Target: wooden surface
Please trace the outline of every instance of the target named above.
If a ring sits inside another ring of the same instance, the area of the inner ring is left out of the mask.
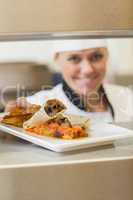
[[[46,0],[25,0],[21,1],[15,0],[0,0],[0,33],[5,34],[11,32],[35,32],[68,31],[77,31],[100,30],[122,30],[133,29],[133,0],[116,0],[113,2],[109,0],[104,0],[100,1],[96,0],[91,1],[91,0]]]
[[[45,200],[51,200],[53,199],[58,200],[86,200],[90,199],[95,200],[133,200],[133,192],[132,188],[133,184],[133,139],[120,141],[112,145],[65,153],[55,153],[44,149],[23,141],[12,136],[8,136],[3,133],[0,133],[0,200]],[[133,129],[133,123],[128,123],[120,125]]]

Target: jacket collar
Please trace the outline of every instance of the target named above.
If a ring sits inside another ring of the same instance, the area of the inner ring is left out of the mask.
[[[85,111],[86,109],[86,105],[85,101],[70,88],[67,83],[63,80],[62,85],[63,90],[65,94],[72,104],[73,104],[78,108],[81,110]],[[106,85],[105,88],[107,89],[107,90],[106,92],[105,91],[104,87],[102,85],[100,89],[101,91],[105,96],[107,102],[111,110],[111,112],[114,119],[114,109],[113,109],[111,101],[108,99],[108,95],[106,94],[107,91],[107,94],[108,92],[108,87],[106,88]]]

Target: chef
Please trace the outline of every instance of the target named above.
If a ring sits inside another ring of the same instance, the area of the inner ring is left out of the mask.
[[[55,98],[60,100],[66,105],[67,109],[66,113],[85,116],[89,117],[92,121],[101,122],[125,122],[133,120],[133,95],[132,91],[128,88],[116,85],[109,84],[105,82],[105,79],[108,68],[108,62],[109,54],[107,45],[107,41],[103,39],[86,39],[80,40],[74,39],[76,40],[67,40],[53,41],[53,59],[56,64],[59,68],[63,78],[63,82],[48,90],[44,90],[37,93],[32,96],[25,98],[27,99],[21,98],[15,102],[7,104],[6,110],[9,111],[17,103],[21,104],[23,101],[23,106],[27,106],[30,102],[31,103],[42,105],[46,101],[49,99]]]

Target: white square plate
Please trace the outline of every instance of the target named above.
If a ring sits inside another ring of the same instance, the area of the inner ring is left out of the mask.
[[[80,149],[86,148],[94,146],[104,145],[107,144],[112,143],[116,140],[131,137],[133,137],[133,131],[125,128],[120,127],[115,125],[104,123],[97,123],[99,124],[91,125],[91,137],[88,137],[80,139],[69,140],[65,140],[43,136],[39,136],[35,134],[28,133],[21,128],[14,127],[9,125],[0,124],[0,130],[18,137],[23,139],[40,146],[51,150],[57,152],[62,152]]]

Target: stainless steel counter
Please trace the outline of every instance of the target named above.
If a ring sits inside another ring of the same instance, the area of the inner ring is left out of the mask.
[[[40,200],[44,199],[49,200],[55,199],[62,200],[82,200],[89,200],[87,199],[96,200],[133,200],[133,189],[132,191],[133,183],[133,139],[124,140],[118,141],[111,145],[76,151],[64,153],[56,153],[23,141],[12,136],[6,136],[2,133],[0,133],[1,137],[0,138],[0,200]],[[128,124],[120,124],[123,126],[133,129],[133,122]]]

